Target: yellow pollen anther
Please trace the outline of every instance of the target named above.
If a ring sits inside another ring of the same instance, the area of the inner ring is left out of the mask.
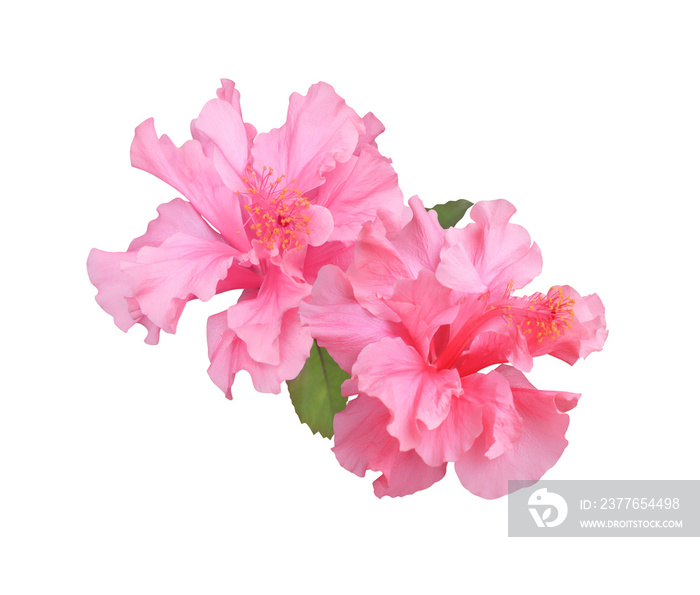
[[[293,248],[300,250],[307,244],[312,217],[302,212],[310,207],[310,200],[294,187],[280,187],[285,177],[284,173],[272,178],[273,169],[264,165],[262,174],[259,178],[250,165],[246,169],[248,175],[244,179],[247,185],[246,191],[236,191],[237,196],[247,196],[243,209],[248,215],[248,222],[254,235],[267,249],[272,250],[276,247],[281,251]]]

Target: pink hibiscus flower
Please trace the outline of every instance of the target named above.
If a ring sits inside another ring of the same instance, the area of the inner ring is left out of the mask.
[[[332,262],[344,269],[351,258],[353,245],[362,224],[374,218],[379,208],[398,213],[404,203],[390,161],[379,154],[374,140],[384,127],[370,112],[362,119],[325,82],[313,85],[306,96],[291,95],[286,124],[256,137],[256,129],[242,120],[239,93],[232,82],[224,79],[215,99],[208,102],[191,126],[192,139],[177,148],[167,136],[157,137],[152,118],[137,127],[131,150],[132,165],[153,174],[178,190],[184,196],[162,205],[144,235],[134,240],[125,252],[91,251],[87,265],[91,282],[98,288],[97,301],[124,332],[138,322],[147,328],[146,343],[158,343],[160,329],[173,334],[186,302],[195,298],[206,301],[215,294],[234,289],[244,289],[239,302],[209,319],[208,334],[211,379],[230,397],[234,376],[241,369],[249,372],[257,391],[279,392],[281,382],[295,377],[303,366],[312,344],[311,332],[298,321],[298,304],[309,292],[321,266]]]
[[[548,292],[516,297],[513,292],[529,283],[541,270],[541,253],[524,228],[508,222],[516,209],[505,200],[477,203],[471,210],[472,223],[464,228],[441,229],[434,212],[427,212],[416,196],[409,201],[414,217],[401,230],[386,216],[364,225],[355,248],[355,259],[345,272],[333,265],[321,269],[311,295],[300,308],[302,322],[309,325],[313,336],[352,377],[342,386],[345,396],[359,395],[334,417],[335,453],[342,466],[363,477],[367,469],[383,473],[374,483],[375,495],[402,496],[428,487],[443,477],[451,461],[462,484],[476,495],[492,499],[508,493],[508,479],[534,482],[559,459],[566,445],[567,411],[574,407],[580,395],[566,392],[536,390],[521,373],[530,370],[535,356],[548,354],[573,364],[576,360],[602,348],[607,335],[603,305],[596,294],[582,297],[569,286],[552,287]]]

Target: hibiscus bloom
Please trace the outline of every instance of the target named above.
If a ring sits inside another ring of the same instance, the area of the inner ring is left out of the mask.
[[[547,292],[516,297],[514,291],[527,285],[542,269],[541,253],[524,228],[509,222],[516,209],[505,200],[476,203],[470,211],[473,222],[463,228],[441,229],[434,212],[427,212],[416,196],[410,202],[413,218],[401,229],[387,216],[364,225],[356,244],[354,261],[345,272],[332,264],[321,269],[311,295],[300,308],[301,320],[341,366],[353,376],[342,386],[345,396],[359,395],[334,417],[335,453],[342,466],[363,477],[367,469],[383,473],[374,483],[375,495],[402,496],[428,487],[443,477],[451,461],[462,484],[476,495],[492,499],[508,493],[508,480],[536,481],[557,461],[566,446],[567,411],[574,407],[580,395],[567,392],[537,390],[523,375],[532,368],[533,357],[548,354],[570,363],[602,348],[606,335],[603,305],[596,294],[582,297],[569,286],[555,286]]]
[[[91,251],[87,265],[91,282],[98,288],[97,301],[124,332],[138,322],[147,328],[146,343],[158,343],[160,330],[173,334],[186,302],[195,298],[205,301],[226,290],[243,289],[239,302],[209,319],[208,334],[211,379],[230,397],[235,374],[242,369],[249,372],[257,391],[279,392],[281,382],[295,377],[304,365],[312,343],[310,331],[298,322],[298,304],[308,294],[321,266],[332,262],[344,268],[351,257],[353,244],[362,224],[375,217],[378,208],[399,213],[404,202],[390,161],[379,154],[374,139],[384,128],[371,112],[361,119],[327,83],[313,85],[306,96],[291,94],[286,124],[258,136],[254,127],[242,120],[239,92],[231,81],[223,80],[216,98],[208,102],[191,126],[192,139],[177,148],[167,136],[157,137],[152,118],[137,127],[131,149],[132,165],[153,174],[179,191],[187,200],[179,198],[160,206],[144,235],[134,240],[125,252]]]

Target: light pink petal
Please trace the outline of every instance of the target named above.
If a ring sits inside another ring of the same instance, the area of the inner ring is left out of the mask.
[[[354,263],[348,267],[347,275],[352,285],[355,296],[358,302],[376,316],[389,320],[398,321],[399,317],[383,302],[383,298],[390,298],[393,293],[395,281],[413,276],[393,244],[382,234],[383,226],[377,221],[364,225],[359,233],[355,247]]]
[[[138,302],[134,300],[134,293],[130,277],[123,269],[137,263],[137,251],[145,246],[156,247],[177,233],[181,233],[210,242],[218,242],[225,246],[221,237],[202,218],[190,203],[179,198],[158,207],[158,217],[150,222],[146,233],[132,241],[127,252],[108,253],[96,249],[92,251],[88,260],[88,273],[92,283],[98,288],[97,301],[103,309],[113,316],[116,325],[125,332],[136,322],[145,325],[149,332],[145,342],[156,345],[159,337],[159,328],[142,312]],[[221,283],[217,288],[217,292],[226,290]]]
[[[411,340],[412,345],[426,362],[430,354],[431,339],[439,327],[450,323],[454,320],[459,308],[452,299],[452,292],[436,281],[433,271],[422,269],[418,274],[418,279],[403,279],[396,282],[394,292],[391,299],[385,300],[386,305],[398,315]]]
[[[135,262],[136,252],[106,252],[96,249],[92,249],[89,255],[87,263],[88,272],[91,283],[98,289],[96,300],[102,309],[112,316],[117,327],[126,333],[136,322],[142,324],[148,332],[145,342],[149,344],[158,344],[160,329],[147,317],[139,313],[132,315],[132,310],[127,299],[132,296],[131,284],[120,268],[123,262]]]
[[[241,189],[241,179],[244,175],[249,162],[249,149],[247,132],[240,113],[240,105],[235,107],[230,103],[221,99],[212,99],[205,105],[197,119],[192,121],[191,130],[193,138],[200,143],[206,156],[211,157],[222,180],[233,189]]]
[[[398,440],[389,434],[386,428],[391,419],[391,413],[379,400],[361,395],[350,401],[345,409],[337,414],[334,419],[335,445],[333,450],[341,466],[363,478],[367,470],[380,471],[384,474],[374,481],[375,494],[379,497],[386,495],[394,497],[407,495],[426,488],[442,478],[445,474],[446,466],[430,467],[416,455],[414,451],[400,452]]]
[[[541,391],[537,389],[528,380],[524,374],[510,366],[503,365],[498,367],[494,372],[500,375],[507,380],[513,390],[517,389],[519,396],[526,397],[530,394],[526,391],[534,391],[539,394],[546,393],[554,397],[557,409],[561,412],[566,412],[572,409],[576,406],[581,395],[577,393],[564,392],[560,391]]]
[[[214,107],[192,122],[191,129],[193,138],[202,144],[205,154],[212,157],[217,170],[224,181],[232,188],[239,188],[241,178],[248,163],[253,142],[257,132],[254,126],[248,123],[243,123],[240,102],[240,94],[233,82],[227,79],[221,79],[222,86],[217,91],[218,99],[230,105],[230,108]],[[222,112],[221,119],[216,117],[217,109]]]
[[[217,97],[231,104],[237,114],[242,118],[242,114],[240,104],[240,92],[235,88],[235,84],[233,81],[226,79],[221,79],[222,86],[217,90]],[[248,150],[252,147],[254,139],[258,133],[252,124],[246,123],[244,125],[246,131]]]
[[[398,438],[401,450],[415,449],[421,442],[421,423],[430,430],[436,427],[447,417],[452,397],[462,394],[461,382],[457,373],[454,369],[437,370],[426,363],[417,351],[404,343],[403,339],[386,337],[369,345],[360,353],[352,370],[353,376],[357,378],[360,391],[381,400],[391,411],[393,418],[387,428],[390,434]]]
[[[407,267],[411,272],[411,277],[416,277],[419,270],[426,268],[432,271],[436,270],[444,241],[445,233],[438,221],[436,212],[432,210],[427,211],[419,198],[415,196],[409,199],[409,205],[412,212],[412,218],[393,239],[393,244]]]
[[[282,319],[286,312],[293,309],[297,315],[299,305],[302,299],[311,293],[311,286],[304,282],[298,282],[283,273],[280,268],[271,265],[257,295],[253,298],[238,303],[228,309],[228,325],[245,344],[249,355],[255,361],[275,366],[281,364],[283,355],[280,340]],[[306,346],[302,345],[300,349],[304,350]],[[308,354],[309,347],[305,350]]]
[[[395,325],[390,322],[374,317],[366,310],[360,306],[354,296],[352,288],[345,274],[337,267],[330,265],[321,269],[314,284],[311,297],[301,303],[299,310],[302,323],[310,327],[312,336],[317,339],[320,345],[326,348],[340,367],[349,372],[362,349],[384,337],[391,336],[398,336]]]
[[[336,414],[333,421],[334,435],[334,445],[332,449],[341,466],[363,478],[367,470],[386,472],[391,469],[399,451],[397,439],[388,434],[386,428],[391,419],[391,413],[379,400],[365,395],[361,395],[349,401],[344,409]]]
[[[520,418],[513,405],[511,390],[506,380],[497,374],[475,374],[462,379],[463,395],[452,397],[448,414],[439,426],[431,430],[423,429],[421,443],[416,447],[416,451],[427,464],[434,466],[447,462],[459,461],[483,432],[488,432],[491,450],[508,448],[520,433]]]
[[[308,246],[304,263],[303,276],[309,283],[314,283],[318,275],[320,269],[326,265],[331,264],[339,267],[342,271],[346,271],[353,261],[354,256],[354,245],[336,241],[329,241],[320,246]]]
[[[590,353],[601,350],[607,338],[608,332],[606,328],[605,309],[598,295],[594,294],[583,297],[570,286],[561,286],[565,296],[566,295],[575,300],[574,309],[574,317],[571,328],[566,330],[555,339],[547,338],[540,342],[530,335],[528,342],[530,350],[533,356],[549,354],[573,365],[578,359],[587,357]],[[548,295],[556,294],[560,286],[554,286],[550,290]]]
[[[231,104],[239,114],[241,113],[240,104],[240,93],[236,88],[234,82],[229,79],[220,79],[221,85],[222,85],[217,91],[217,97]]]
[[[279,339],[280,363],[275,365],[258,362],[251,357],[245,344],[227,324],[228,314],[224,311],[209,318],[207,328],[210,365],[208,372],[211,379],[225,394],[228,399],[232,398],[231,388],[237,373],[243,369],[250,374],[254,387],[258,392],[279,394],[281,387],[281,383],[296,377],[303,367],[308,357],[312,342],[308,330],[299,326],[297,309],[292,309],[284,313],[281,320]]]
[[[452,228],[446,232],[446,249],[442,257],[445,261],[445,270],[437,276],[442,282],[455,284],[459,278],[458,267],[462,265],[475,268],[481,280],[496,297],[504,292],[510,280],[515,288],[522,288],[541,272],[542,264],[541,254],[536,244],[531,244],[530,236],[523,227],[508,222],[515,212],[515,207],[507,201],[502,200],[482,201],[475,204],[470,210],[470,215],[474,222],[463,228]],[[470,268],[467,274],[470,279],[474,276]],[[452,248],[459,244],[463,248]]]
[[[333,215],[335,227],[330,239],[345,242],[351,242],[355,240],[362,225],[374,219],[379,208],[399,214],[403,205],[403,197],[398,185],[398,177],[389,161],[380,155],[375,148],[368,146],[361,149],[358,156],[354,156],[344,163],[339,163],[335,169],[327,174],[326,181],[318,190],[315,202],[329,209]]]
[[[409,495],[429,487],[443,478],[446,472],[446,464],[434,467],[427,465],[413,449],[406,452],[400,451],[390,473],[385,473],[376,479],[373,484],[375,495],[379,497],[387,496],[394,497]]]
[[[512,279],[516,288],[524,287],[541,272],[542,264],[541,254],[536,244],[532,244],[528,233],[523,227],[508,222],[516,210],[510,202],[502,200],[477,202],[470,211],[470,216],[476,224],[468,226],[471,239],[480,243],[478,247],[472,243],[471,248],[482,274],[492,290],[506,285]]]
[[[357,147],[354,154],[358,156],[360,152],[365,146],[377,147],[376,138],[378,136],[385,131],[385,127],[377,117],[372,112],[368,112],[362,119],[365,128],[365,132],[359,136]]]
[[[133,240],[129,246],[129,251],[136,251],[145,246],[157,246],[173,235],[180,232],[195,237],[210,241],[224,242],[222,236],[212,229],[196,210],[192,204],[177,197],[168,203],[161,204],[157,209],[158,217],[150,222],[145,233],[141,236]]]
[[[494,372],[502,375],[510,384],[515,405],[523,421],[522,433],[517,441],[504,453],[494,458],[488,458],[486,434],[482,434],[475,442],[473,446],[454,466],[462,485],[471,492],[481,497],[491,499],[500,497],[508,493],[508,480],[521,480],[535,483],[560,457],[568,443],[564,436],[569,422],[569,416],[563,412],[574,407],[579,395],[553,391],[537,391],[518,370],[502,365]]]
[[[237,254],[236,258],[231,266],[228,270],[226,277],[219,282],[216,287],[216,294],[222,293],[228,291],[242,289],[254,289],[260,287],[264,279],[263,275],[244,264],[237,262],[243,258]]]
[[[300,249],[289,249],[284,251],[280,254],[275,255],[274,252],[278,250],[276,246],[271,253],[270,263],[279,267],[284,274],[299,283],[305,283],[304,272],[303,274],[308,244]]]
[[[385,236],[389,238],[395,238],[402,228],[410,222],[413,216],[411,208],[407,205],[403,205],[399,212],[382,208],[377,208],[377,218],[375,221],[375,227],[381,227]]]
[[[356,230],[353,222],[351,225],[348,221],[334,215],[334,224],[336,229],[344,229],[340,237],[345,237],[343,241],[334,240],[335,233],[321,246],[308,246],[306,258],[304,265],[304,277],[308,282],[313,283],[320,268],[328,264],[334,264],[346,272],[355,259],[354,252],[359,226]],[[363,236],[370,244],[376,240],[378,236],[394,236],[400,231],[401,227],[411,219],[411,212],[409,207],[402,207],[397,210],[396,206],[391,199],[387,204],[389,208],[381,206],[376,209],[376,218],[372,225],[372,234]],[[328,175],[329,180],[320,188],[314,201],[320,202],[321,191],[332,183],[330,178],[335,179],[335,170]],[[381,303],[377,304],[376,296],[371,301],[381,310],[388,312]],[[354,230],[349,236],[344,235],[349,224]],[[373,286],[377,279],[373,277],[367,280],[369,284]],[[379,240],[384,248],[389,244],[385,240]],[[371,246],[367,246],[370,252],[370,264],[372,261]],[[338,169],[345,168],[347,164],[339,164]],[[386,286],[390,292],[392,283],[388,282]],[[363,222],[371,220],[366,218],[366,215],[362,215]],[[350,238],[354,242],[348,244]],[[349,215],[351,220],[355,215]],[[380,274],[380,279],[385,276]],[[359,259],[362,260],[362,252]]]
[[[175,233],[158,246],[144,246],[138,252],[134,262],[123,262],[122,269],[128,278],[133,292],[132,296],[138,303],[141,312],[166,332],[174,333],[185,302],[193,296],[205,302],[214,295],[221,280],[225,279],[237,253],[226,243],[208,240],[182,233]],[[261,278],[247,269],[240,269],[241,281],[239,287],[256,286]]]
[[[217,90],[217,97],[231,104],[237,114],[242,115],[240,104],[240,94],[233,81],[226,79],[221,79],[222,86]],[[245,126],[248,143],[248,150],[252,147],[254,139],[258,133],[252,124],[246,123],[243,125]]]
[[[439,264],[436,270],[436,277],[444,286],[465,294],[480,294],[488,290],[488,285],[482,280],[479,272],[474,265],[472,255],[468,253],[464,243],[458,241],[452,244],[446,243],[442,251]],[[448,237],[454,240],[452,234],[448,229]],[[462,234],[459,229],[456,234]]]
[[[286,123],[280,128],[258,135],[252,152],[255,169],[261,171],[263,166],[271,167],[279,174],[285,174],[289,180],[295,180],[295,187],[305,194],[323,183],[325,174],[333,169],[337,162],[347,161],[356,149],[360,135],[365,133],[365,127],[361,119],[335,92],[331,86],[325,83],[318,83],[310,88],[306,96],[292,93]]]
[[[506,325],[505,329],[501,329],[502,333],[510,337],[511,341],[511,346],[506,359],[500,363],[508,363],[523,372],[529,372],[532,368],[534,363],[532,354],[528,344],[528,340],[522,332],[522,326],[519,328],[513,324]]]
[[[206,218],[224,237],[235,248],[243,252],[251,249],[244,231],[240,205],[235,192],[236,188],[230,188],[225,185],[215,167],[211,157],[205,155],[200,144],[196,140],[187,141],[178,149],[167,136],[157,137],[152,119],[148,119],[136,128],[134,139],[131,146],[131,161],[133,166],[148,172],[169,184],[181,192],[193,205],[200,215]]]
[[[482,422],[484,429],[482,435],[486,458],[495,458],[510,449],[520,436],[523,430],[522,419],[515,404],[512,388],[502,374],[494,370],[488,373],[485,380],[472,376],[463,379],[463,385],[470,400],[475,404],[482,405]],[[499,366],[506,369],[515,370],[507,366]]]
[[[602,350],[608,335],[606,327],[605,310],[601,300],[597,294],[592,294],[587,296],[578,298],[574,307],[574,319],[586,329],[585,336],[583,331],[579,331],[581,347],[579,353],[580,358],[586,358],[590,353]],[[564,286],[564,291],[569,291],[572,296],[575,290],[567,286]]]
[[[325,243],[329,238],[333,232],[334,228],[334,218],[329,209],[319,205],[311,204],[307,210],[308,215],[311,219],[309,226],[309,244],[312,246],[319,246]]]
[[[423,429],[421,442],[417,445],[415,451],[428,465],[437,466],[451,461],[459,460],[470,447],[482,431],[481,409],[468,400],[453,397],[448,414],[441,424],[436,428],[432,430]]]

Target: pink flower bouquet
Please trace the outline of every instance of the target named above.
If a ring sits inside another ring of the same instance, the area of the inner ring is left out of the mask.
[[[583,297],[569,286],[554,286],[545,293],[518,293],[542,271],[541,253],[524,228],[509,222],[516,209],[505,200],[476,203],[470,210],[472,222],[462,228],[452,227],[471,204],[461,200],[427,210],[416,196],[405,207],[390,160],[380,154],[374,141],[384,128],[371,113],[361,118],[325,83],[314,84],[305,96],[291,95],[286,124],[262,135],[242,119],[239,93],[227,79],[191,125],[192,139],[178,149],[167,136],[157,136],[151,119],[138,126],[131,150],[132,164],[166,181],[184,196],[160,206],[144,235],[132,241],[125,253],[91,250],[87,272],[98,290],[97,301],[124,332],[138,322],[147,328],[146,343],[158,343],[160,329],[172,334],[189,299],[207,300],[219,292],[242,290],[238,301],[208,320],[210,379],[230,397],[235,374],[246,369],[259,392],[279,392],[284,380],[301,421],[335,441],[334,451],[341,466],[363,477],[368,469],[382,473],[374,483],[375,495],[403,496],[428,487],[444,476],[451,462],[462,484],[477,496],[495,498],[508,493],[508,480],[537,481],[559,458],[567,444],[568,411],[575,407],[580,394],[536,389],[525,377],[536,356],[550,355],[571,364],[602,348],[607,335],[603,305],[596,294]]]

